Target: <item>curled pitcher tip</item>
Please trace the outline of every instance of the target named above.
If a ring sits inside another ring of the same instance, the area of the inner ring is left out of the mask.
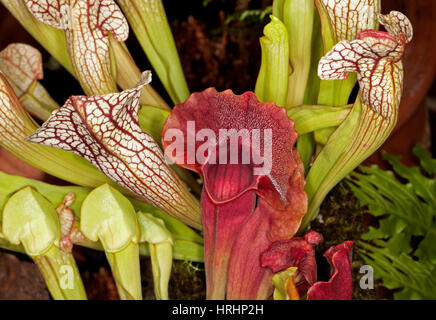
[[[39,1],[25,0],[26,5],[35,18],[41,22],[65,31],[68,50],[70,58],[74,71],[84,90],[87,95],[98,94],[104,94],[118,91],[111,69],[109,35],[119,42],[127,40],[129,33],[129,26],[121,10],[113,0],[80,1],[46,0]]]
[[[141,89],[151,81],[151,72],[143,72],[142,81],[135,87],[122,92],[90,97],[82,96],[74,96],[68,99],[64,106],[54,112],[48,120],[33,134],[26,139],[29,141],[72,152],[86,159],[111,179],[153,205],[191,225],[199,225],[199,209],[197,201],[190,193],[170,167],[166,164],[163,153],[150,135],[142,131],[138,122],[138,112]]]
[[[318,70],[319,77],[324,80],[334,80],[347,78],[349,72],[357,72],[361,93],[361,98],[363,103],[385,118],[389,117],[394,113],[394,109],[398,108],[402,92],[403,68],[400,62],[404,54],[406,43],[412,39],[413,33],[410,21],[400,12],[394,11],[384,16],[381,20],[389,32],[367,30],[359,33],[356,40],[350,41],[345,40],[340,42],[320,60]]]

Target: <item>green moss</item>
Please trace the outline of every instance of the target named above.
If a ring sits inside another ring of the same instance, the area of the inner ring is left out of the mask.
[[[326,281],[325,276],[328,277],[329,267],[322,255],[328,248],[339,244],[347,240],[352,240],[356,241],[360,239],[362,234],[368,232],[368,214],[366,209],[362,208],[358,200],[350,189],[343,181],[331,191],[321,206],[320,213],[316,220],[312,222],[311,229],[316,231],[322,234],[325,241],[315,248],[319,264],[319,275],[324,276],[322,280]],[[354,249],[353,254],[352,270],[353,276],[353,299],[358,300],[372,300],[377,298],[377,284],[375,284],[375,290],[362,290],[358,284],[362,275],[359,272],[361,266],[365,264]]]
[[[169,286],[169,295],[171,299],[178,300],[204,300],[206,296],[206,286],[204,269],[204,265],[200,263],[196,263],[179,261],[174,260],[171,275]]]

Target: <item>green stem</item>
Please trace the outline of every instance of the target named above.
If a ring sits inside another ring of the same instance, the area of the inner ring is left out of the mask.
[[[263,102],[269,102],[273,101],[277,106],[285,107],[288,93],[289,73],[289,50],[288,37],[285,25],[280,20],[271,15],[271,21],[264,29],[265,36],[260,39],[262,54],[262,60],[259,74],[256,85],[255,93],[259,100]]]
[[[114,40],[110,37],[110,46],[113,57],[112,61],[115,65],[115,70],[117,84],[124,90],[135,87],[140,80],[141,76],[141,73],[125,44]],[[170,108],[163,98],[153,89],[153,87],[149,84],[144,87],[141,93],[140,104],[144,106],[152,106],[159,109],[166,110],[170,110]]]
[[[356,101],[350,114],[346,119],[332,135],[326,145],[316,159],[306,179],[306,190],[309,200],[309,208],[307,213],[303,220],[299,231],[303,231],[316,216],[319,211],[319,207],[331,189],[373,153],[380,148],[392,132],[396,125],[398,117],[398,112],[396,111],[386,118],[378,114],[369,107],[363,104],[359,96]]]
[[[302,105],[304,106],[294,107],[288,111],[288,115],[295,123],[295,127],[298,133],[302,135],[322,129],[340,125],[347,117],[352,109],[352,105],[341,107],[317,106],[310,106]]]
[[[139,42],[160,79],[174,103],[177,104],[184,102],[189,96],[189,91],[177,51],[175,43],[166,15],[163,5],[161,0],[134,1],[120,0],[118,2],[129,22]]]
[[[87,298],[85,290],[79,272],[72,254],[61,252],[55,245],[47,252],[40,256],[32,257],[35,263],[38,267],[45,280],[47,286],[53,299],[58,300],[86,300]]]
[[[173,247],[173,259],[183,261],[204,262],[204,248],[201,244],[184,240],[175,240]],[[10,243],[6,240],[0,237],[0,248],[13,252],[25,254],[26,253],[22,245],[15,245]],[[100,251],[104,251],[104,250],[100,243],[96,242],[89,241],[85,243],[82,242],[73,244]],[[139,254],[144,257],[150,257],[150,252],[147,244],[139,244]]]
[[[289,52],[291,71],[289,82],[287,104],[287,108],[303,104],[311,67],[312,45],[312,37],[315,14],[315,7],[313,1],[299,0],[288,0],[284,2],[283,13],[283,20],[288,31],[289,41]]]
[[[306,134],[300,135],[297,141],[297,149],[300,154],[301,158],[300,158],[304,165],[306,175],[310,168],[310,164],[312,163],[313,154],[315,149],[315,144],[313,136],[313,133],[310,133]]]
[[[28,179],[24,177],[9,175],[0,171],[0,213],[11,194],[25,187],[30,186],[35,189],[51,202],[53,206],[59,205],[63,200],[66,194],[72,191],[75,195],[75,199],[70,208],[74,211],[76,220],[80,221],[82,203],[91,190],[86,188],[69,186],[67,187],[55,186],[35,180]],[[190,228],[178,220],[172,217],[143,202],[130,198],[129,201],[133,204],[136,211],[148,212],[164,221],[166,226],[171,233],[175,241],[173,248],[173,253],[174,259],[200,262],[204,262],[203,247],[203,238]],[[97,250],[104,250],[99,242],[88,241],[77,242],[74,244]],[[16,246],[12,245],[0,237],[0,247],[17,252],[22,252],[22,246]],[[148,248],[146,244],[139,244],[141,255],[149,256]]]
[[[111,267],[111,268],[121,300],[142,300],[142,292],[140,275],[139,254],[139,249],[138,244],[131,242],[127,247],[117,252],[106,252],[106,256]]]
[[[318,105],[333,106],[344,106],[348,104],[350,95],[356,84],[357,80],[357,74],[351,73],[346,80],[337,80],[333,81],[329,80],[320,81],[317,103]],[[321,35],[323,42],[323,53],[324,55],[328,53],[338,41],[328,15],[320,1],[321,0],[315,0],[315,2],[320,20],[321,29]],[[315,133],[315,141],[319,137],[318,143],[324,145],[334,131],[334,128],[328,128]]]
[[[41,84],[39,81],[34,81],[32,85],[28,88],[27,92],[22,95],[19,99],[23,106],[30,114],[39,119],[43,121],[47,120],[53,111],[59,108],[59,106],[56,101],[55,101]]]
[[[300,231],[303,232],[308,226],[311,221],[315,218],[319,211],[319,208],[326,195],[331,190],[325,187],[322,191],[320,188],[331,170],[338,161],[352,140],[360,117],[361,107],[360,103],[356,103],[350,114],[338,129],[332,135],[329,142],[318,156],[308,174],[306,180],[306,189],[309,201],[309,208],[304,218],[300,227]]]
[[[156,244],[149,244],[150,253],[154,283],[155,289],[154,287],[155,294],[157,299],[162,300],[168,300],[168,284],[170,277],[172,265],[172,247],[171,243],[167,242]]]

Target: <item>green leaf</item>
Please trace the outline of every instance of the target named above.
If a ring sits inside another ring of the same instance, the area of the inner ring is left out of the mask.
[[[69,192],[74,192],[76,199],[71,206],[71,208],[79,219],[80,216],[80,208],[83,201],[90,191],[90,189],[79,187],[68,186],[68,187],[55,186],[35,180],[25,178],[19,176],[9,175],[3,172],[0,172],[0,211],[2,211],[9,197],[19,190],[28,186],[32,187],[40,193],[54,206],[61,204],[65,196]]]
[[[100,240],[103,246],[115,280],[120,297],[124,300],[130,299],[142,300],[140,265],[139,267],[139,227],[134,207],[127,198],[118,191],[106,184],[92,191],[84,201],[82,205],[81,214],[80,229],[85,237],[93,241]]]
[[[272,283],[275,288],[273,295],[274,300],[289,300],[290,298],[288,294],[288,289],[289,283],[288,285],[289,280],[292,284],[294,281],[294,277],[296,273],[298,268],[294,267],[292,267],[279,273],[275,274],[273,278],[272,279]]]
[[[162,83],[175,104],[184,102],[189,97],[189,90],[183,72],[174,39],[169,26],[164,8],[161,0],[135,1],[119,0],[118,3],[125,15],[138,40]]]
[[[269,102],[273,101],[277,106],[285,107],[288,94],[289,70],[289,51],[288,34],[285,25],[277,18],[271,15],[271,21],[264,29],[265,36],[260,38],[260,42],[262,51],[262,60],[258,78],[256,84],[255,94],[261,102]]]
[[[154,217],[151,214],[147,213],[138,212],[138,219],[140,230],[140,242],[148,242],[149,246],[154,283],[154,289],[157,300],[168,300],[168,285],[170,278],[173,257],[172,254],[173,238],[162,220]]]
[[[231,15],[226,19],[225,24],[229,24],[233,21],[245,21],[251,23],[262,23],[266,16],[271,14],[272,12],[272,6],[268,6],[264,9],[258,9],[246,10],[240,13],[238,12]]]
[[[72,254],[63,252],[57,246],[52,246],[50,250],[43,255],[32,257],[35,263],[43,276],[52,297],[56,300],[86,300],[87,298],[84,286],[78,269],[76,263]]]
[[[137,243],[131,242],[124,248],[117,252],[106,252],[106,256],[111,268],[120,298],[123,300],[142,300],[142,293],[140,272],[139,253],[139,247]]]
[[[418,145],[414,148],[413,153],[418,157],[419,157],[422,168],[429,174],[431,174],[435,175],[436,173],[436,159],[431,158],[428,153],[422,146]]]
[[[287,104],[287,108],[303,104],[308,83],[312,60],[312,39],[315,15],[315,6],[313,1],[299,0],[285,0],[283,6],[283,21],[288,31],[289,43],[289,54],[291,70],[289,81]]]
[[[346,163],[343,159],[347,153],[346,151],[350,146],[358,129],[362,105],[360,103],[360,99],[358,99],[347,117],[329,139],[329,143],[325,146],[314,162],[307,175],[305,189],[307,193],[309,201],[309,207],[307,212],[302,221],[300,228],[300,232],[304,231],[310,223],[317,215],[321,204],[325,197],[332,188],[361,162],[356,163],[359,159],[351,158]]]
[[[305,94],[304,104],[309,105],[313,105],[317,103],[320,85],[320,79],[318,75],[318,65],[320,60],[324,54],[323,49],[323,45],[321,33],[321,24],[319,15],[316,9],[313,26],[312,39],[311,61],[311,65],[309,73],[308,81]]]
[[[161,135],[163,126],[170,112],[168,111],[149,106],[144,106],[140,108],[138,115],[139,117],[139,122],[141,129],[151,135],[155,141],[161,145]]]
[[[347,117],[350,113],[352,106],[338,107],[312,105],[310,106],[305,105],[289,108],[288,115],[295,123],[295,127],[300,136],[301,135],[321,129],[328,128],[335,126],[339,126]]]
[[[54,206],[45,198],[32,187],[27,187],[17,192],[9,199],[4,207],[3,214],[3,234],[6,240],[15,245],[22,244],[25,252],[34,260],[40,271],[52,296],[56,300],[71,300],[86,299],[86,293],[77,267],[74,258],[71,253],[62,252],[59,248],[60,230],[59,218]]]
[[[54,206],[59,205],[63,200],[66,194],[70,192],[74,193],[76,197],[71,207],[78,219],[80,219],[81,207],[84,200],[92,190],[87,188],[70,186],[64,187],[51,185],[46,183],[17,176],[10,175],[0,172],[0,212],[2,211],[7,200],[17,191],[27,186],[31,186],[45,197]],[[129,199],[136,211],[149,212],[154,216],[163,220],[167,228],[171,233],[175,241],[173,248],[173,258],[180,260],[186,260],[200,262],[204,261],[203,254],[203,238],[190,228],[178,220],[141,201]],[[0,241],[0,247],[7,247],[15,251],[20,251],[24,250],[9,244],[2,244]],[[141,244],[140,249],[141,255],[149,255],[149,251],[146,245]],[[2,221],[0,214],[0,222]]]
[[[7,202],[4,208],[2,217],[3,233],[6,239],[13,244],[17,245],[22,243],[27,254],[31,256],[37,256],[42,255],[50,249],[55,244],[57,244],[60,238],[60,228],[58,216],[53,205],[34,189],[30,187],[26,187],[13,195]]]
[[[309,171],[312,160],[314,153],[315,148],[315,144],[312,133],[308,133],[306,134],[300,135],[297,141],[297,149],[300,154],[301,158],[300,158],[304,165],[305,171],[305,175]]]
[[[388,154],[384,154],[385,159],[391,164],[394,172],[382,170],[376,166],[359,168],[362,173],[353,172],[348,183],[362,205],[368,206],[369,212],[379,218],[379,228],[370,227],[369,233],[362,236],[362,240],[358,244],[358,252],[368,264],[373,267],[377,278],[381,279],[384,286],[395,291],[394,295],[395,299],[436,299],[436,238],[435,167],[436,163],[423,148],[418,146],[413,151],[420,158],[421,167],[407,167],[400,163],[399,158]],[[417,244],[412,244],[412,238],[421,239]],[[404,181],[400,181],[396,178],[401,177]],[[422,172],[427,172],[425,177]]]
[[[167,242],[173,245],[173,239],[171,234],[165,226],[163,220],[159,219],[148,213],[138,212],[138,219],[140,231],[140,242],[147,242],[153,244],[158,244],[163,242]]]
[[[139,232],[135,209],[128,199],[118,191],[106,184],[93,190],[82,203],[80,224],[80,228],[85,237],[93,241],[101,241],[105,251],[112,252],[117,252],[129,245],[131,241],[137,243],[139,240]]]

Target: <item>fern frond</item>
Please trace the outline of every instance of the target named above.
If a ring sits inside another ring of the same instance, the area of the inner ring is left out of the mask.
[[[348,183],[362,205],[368,206],[369,212],[380,219],[378,228],[371,227],[368,233],[362,236],[362,240],[357,245],[358,251],[365,261],[374,268],[375,275],[388,289],[395,290],[394,297],[398,299],[436,299],[436,234],[436,159],[432,159],[422,147],[417,146],[414,150],[414,154],[420,159],[420,167],[407,167],[400,163],[399,158],[385,153],[384,158],[390,163],[394,171],[384,171],[376,166],[360,168],[361,173],[355,172],[351,174]],[[418,244],[411,244],[412,239],[421,239]],[[400,181],[397,176],[404,181]]]

